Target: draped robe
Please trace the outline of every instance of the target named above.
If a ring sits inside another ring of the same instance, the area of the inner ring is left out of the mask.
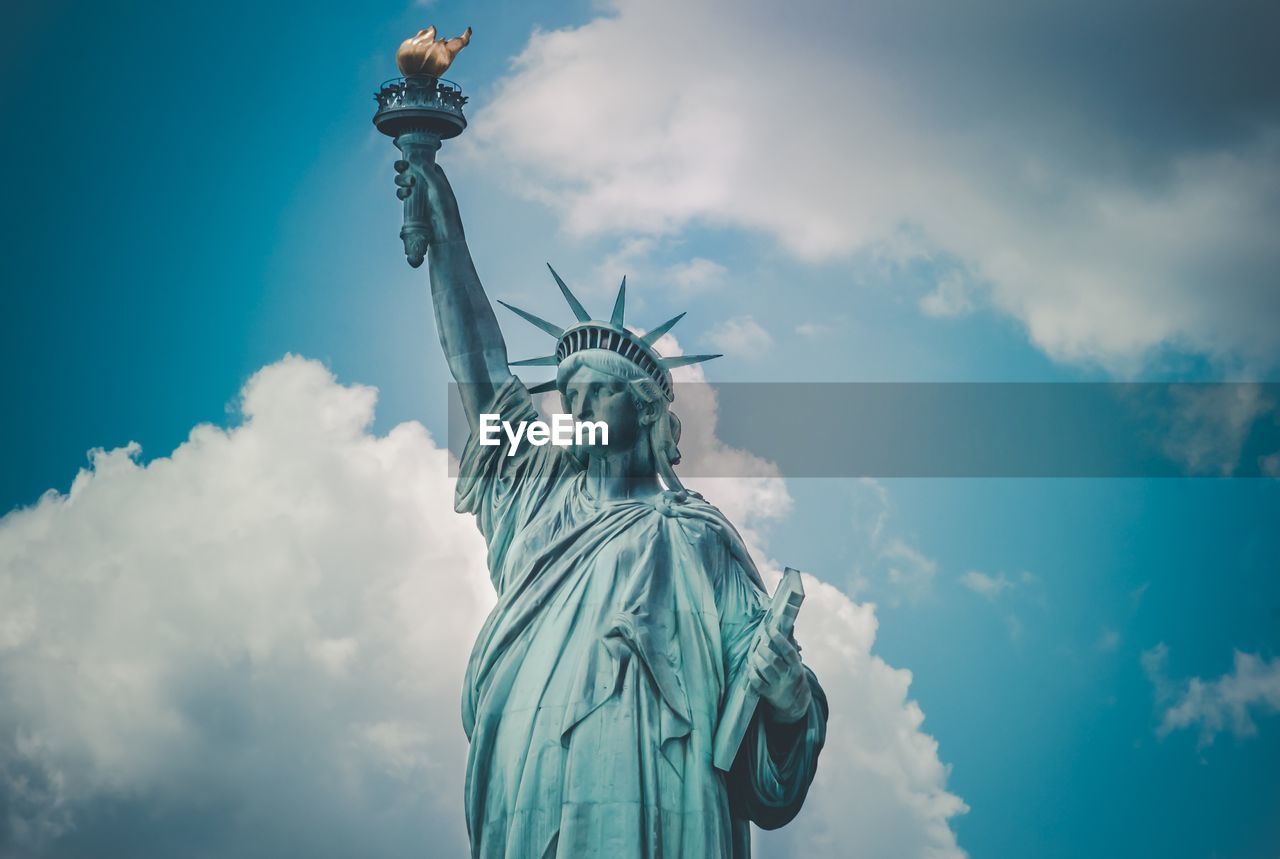
[[[463,455],[455,509],[474,514],[489,547],[488,565],[499,599],[477,638],[467,670],[462,708],[469,749],[464,800],[472,852],[477,859],[544,859],[550,857],[629,859],[747,859],[750,852],[748,821],[773,829],[794,817],[805,797],[825,735],[827,702],[813,674],[805,669],[813,694],[809,711],[798,723],[780,725],[758,711],[729,774],[712,767],[712,744],[727,691],[743,670],[765,597],[758,574],[735,531],[717,509],[693,495],[682,502],[671,492],[649,500],[597,501],[586,491],[582,467],[563,447],[525,445],[510,457],[506,443],[484,447],[473,434]],[[524,386],[514,377],[502,386],[487,410],[514,424],[537,417]]]

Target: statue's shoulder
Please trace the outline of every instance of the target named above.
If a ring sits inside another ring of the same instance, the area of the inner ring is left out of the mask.
[[[665,490],[652,497],[651,503],[662,515],[681,520],[712,520],[727,521],[721,511],[698,494],[687,490],[676,491]]]
[[[740,534],[721,510],[695,493],[686,491],[678,492],[666,491],[656,499],[655,505],[662,514],[675,520],[685,537],[693,547],[709,560],[732,559],[752,583],[760,589],[764,588],[759,572]]]
[[[654,499],[654,505],[660,513],[674,520],[680,530],[691,543],[707,549],[715,549],[729,546],[728,534],[735,533],[732,525],[720,509],[695,493],[684,491],[665,491]]]

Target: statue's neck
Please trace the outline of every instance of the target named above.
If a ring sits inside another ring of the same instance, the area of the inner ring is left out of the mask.
[[[585,477],[585,489],[594,498],[600,501],[612,501],[647,498],[663,491],[650,457],[641,455],[638,449],[628,453],[609,457],[591,456],[588,460]]]

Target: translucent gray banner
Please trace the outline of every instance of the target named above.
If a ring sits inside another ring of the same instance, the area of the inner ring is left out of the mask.
[[[1280,477],[1280,383],[721,383],[677,385],[673,409],[686,425],[678,474],[687,477],[760,476],[740,474],[744,458],[723,455],[721,444],[772,462],[781,477]],[[450,386],[448,445],[455,458],[460,457],[469,433],[457,386]],[[544,418],[561,409],[558,394],[538,400]],[[698,442],[705,434],[692,431],[714,421],[715,443]]]

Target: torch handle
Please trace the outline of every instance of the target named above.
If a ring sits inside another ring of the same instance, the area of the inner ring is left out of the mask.
[[[403,201],[404,205],[402,229],[400,235],[404,245],[407,260],[412,267],[418,268],[425,259],[431,237],[430,199],[424,187],[423,170],[434,164],[435,156],[441,145],[441,135],[429,130],[411,130],[394,137],[394,143],[404,157],[395,163],[398,189],[397,194]]]

